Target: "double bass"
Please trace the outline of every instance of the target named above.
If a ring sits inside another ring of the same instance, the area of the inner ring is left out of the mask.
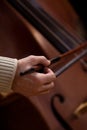
[[[36,2],[33,0],[17,0],[13,1],[10,0],[6,1],[0,1],[0,15],[1,19],[0,24],[0,55],[12,57],[21,58],[31,54],[40,55],[44,55],[49,58],[49,59],[59,55],[61,53],[65,53],[70,50],[80,45],[84,40],[84,33],[83,29],[79,26],[79,19],[71,6],[68,1],[60,0],[56,1],[48,0],[37,0]],[[57,130],[61,130],[65,129],[70,130],[78,130],[87,129],[86,108],[87,92],[86,83],[87,85],[86,72],[82,68],[81,63],[84,64],[83,60],[77,62],[70,67],[59,76],[57,78],[55,82],[55,88],[48,94],[31,97],[26,98],[21,95],[17,94],[10,94],[5,98],[1,98],[0,105],[1,113],[1,122],[5,122],[5,129],[14,130],[29,129],[33,130],[34,129]],[[34,16],[38,18],[42,22],[45,24],[45,27],[35,21],[35,19],[33,20],[32,16],[28,14],[28,9],[30,9],[31,14],[34,9]],[[67,59],[62,63],[62,67],[63,66]],[[41,14],[36,13],[37,10]],[[27,6],[32,7],[31,9]],[[81,34],[79,33],[80,31],[81,28]],[[57,64],[57,68],[59,67]],[[52,23],[49,22],[52,21]],[[26,11],[27,8],[27,13]]]

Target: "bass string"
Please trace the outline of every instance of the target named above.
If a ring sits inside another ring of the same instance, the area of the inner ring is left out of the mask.
[[[63,32],[61,33],[63,34],[67,37],[69,37],[67,38],[71,40],[72,38],[73,43],[77,44],[76,43],[79,44],[77,42],[79,42],[79,43],[83,41],[85,39],[80,38],[82,37],[76,36],[74,32],[72,33],[68,28],[66,29],[64,25],[63,26],[63,22],[62,25],[59,20],[57,21],[52,18],[46,11],[45,13],[45,9],[44,11],[41,7],[38,7],[37,9],[41,15],[41,16],[45,16],[42,18],[46,18],[53,27],[54,25],[54,29],[55,27],[58,31],[59,29],[59,32]],[[74,39],[74,40],[73,41],[73,39]],[[75,42],[75,41],[76,41],[76,42]]]
[[[69,38],[70,38],[70,41],[72,37],[77,41],[81,42],[83,40],[79,37],[76,37],[73,32],[71,35],[71,33],[68,29],[68,27],[66,30],[63,24],[62,22],[62,24],[58,21],[54,20],[53,17],[52,17],[44,10],[42,10],[44,9],[40,7],[42,6],[37,5],[39,6],[36,6],[37,2],[36,4],[35,0],[33,0],[33,3],[36,8],[40,14],[41,14],[42,18],[46,18],[49,22],[50,24],[51,22],[52,27],[53,25],[55,29],[56,27],[58,31],[59,29],[61,33],[62,30],[62,33]],[[25,0],[27,1],[29,0]],[[31,0],[31,2],[32,2],[32,1]],[[69,36],[67,36],[67,35],[68,35]]]
[[[44,22],[43,24],[43,21],[34,14],[36,13],[34,13],[22,3],[20,4],[24,7],[22,8],[26,8],[29,13],[31,13],[32,16],[45,28],[45,31],[51,32],[49,33],[53,36],[51,37],[57,39],[57,41],[59,41],[62,45],[66,46],[64,47],[68,49],[70,48],[66,45],[68,44],[65,44],[65,41],[64,41],[53,32]]]
[[[54,19],[49,16],[51,15],[48,15],[40,6],[36,6],[39,8],[35,8],[33,5],[30,11],[29,7],[28,9],[24,4],[21,5],[25,7],[23,8],[27,8],[27,12],[28,10],[31,14],[32,12],[33,17],[35,17],[39,22],[43,27],[44,25],[44,28],[48,30],[52,35],[54,38],[55,38],[69,50],[72,48],[68,45],[66,44],[68,43],[64,43],[68,40],[64,41],[66,40],[63,40],[63,38],[60,38],[56,32],[55,34],[53,30],[54,29],[55,30],[56,29],[58,31],[55,31],[60,33],[61,33],[61,37],[64,37],[69,39],[70,43],[70,44],[74,44],[74,46],[76,46],[83,41],[81,40],[83,39],[81,39],[77,37],[73,36],[75,34],[71,35],[71,33],[64,28],[60,23],[55,21]],[[36,16],[35,12],[34,14],[32,10],[33,8],[37,11],[39,12],[40,16],[43,16],[40,18]],[[53,26],[53,29],[48,27],[45,23],[44,21],[43,23],[43,20],[45,18],[48,22],[48,25],[50,25],[49,24]],[[27,0],[26,1],[29,3]],[[41,18],[42,18],[43,18],[42,20]]]
[[[60,43],[62,43],[68,50],[71,50],[70,46],[68,46],[67,44],[65,44],[66,40],[63,39],[63,35],[61,39],[58,35],[56,35],[56,33],[53,32],[53,30],[52,30],[43,22],[44,21],[36,16],[36,14],[35,14],[36,10],[34,10],[35,12],[32,11],[33,8],[31,10],[26,6],[27,5],[21,2],[21,6],[27,10],[28,11],[33,15],[33,17],[35,17],[35,19],[37,19],[37,21],[39,21],[40,24],[42,24],[42,26],[44,26],[45,30],[48,30],[48,32],[50,32],[52,36],[57,39],[57,41],[60,41]],[[70,43],[72,43],[73,44],[72,42],[73,40],[72,40],[72,37],[70,35],[67,35],[67,33],[65,33],[65,31],[62,29],[62,31],[59,32],[60,33],[60,32],[63,32],[63,34],[65,34],[67,38],[68,37],[70,39]],[[57,28],[56,24],[54,24],[55,23],[50,20],[52,23],[51,24],[54,25],[55,28]],[[77,39],[74,39],[75,42],[77,43]],[[19,3],[20,3],[20,1],[22,1],[22,0],[18,0]],[[59,30],[59,28],[57,30]],[[76,57],[76,54],[75,54]],[[24,1],[23,1],[24,2]],[[35,8],[34,8],[35,9]],[[41,11],[40,11],[41,12]],[[43,16],[43,15],[42,15]]]
[[[45,18],[48,22],[49,20],[49,22],[52,26],[58,30],[57,32],[60,31],[58,32],[62,32],[63,36],[67,37],[71,42],[71,43],[76,45],[76,47],[79,43],[83,43],[81,42],[84,40],[79,37],[75,37],[73,33],[73,36],[66,30],[65,29],[59,22],[55,23],[57,22],[53,20],[55,19],[53,19],[45,12],[43,11],[45,10],[41,10],[43,9],[39,7],[38,9],[37,7],[37,9],[43,18]],[[63,67],[57,72],[56,71],[57,77],[59,75],[68,68],[74,63],[83,57],[86,53],[86,51],[82,52],[78,57],[75,53],[74,55],[76,56],[76,58],[72,60]],[[48,30],[53,32],[52,29],[48,28],[50,29]],[[64,42],[62,38],[62,43],[66,42],[65,41]],[[72,48],[68,47],[69,50],[72,50],[70,49]],[[56,34],[58,38],[58,35],[55,33],[54,37]],[[43,22],[42,20],[41,22]]]

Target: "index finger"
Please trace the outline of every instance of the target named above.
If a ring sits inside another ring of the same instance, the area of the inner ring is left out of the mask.
[[[31,55],[29,58],[29,62],[30,61],[32,65],[42,64],[42,65],[46,66],[50,65],[50,60],[49,60],[44,56],[35,56]]]

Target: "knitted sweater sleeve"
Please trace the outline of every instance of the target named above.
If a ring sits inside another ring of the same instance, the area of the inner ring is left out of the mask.
[[[3,92],[10,92],[12,85],[15,75],[17,67],[17,59],[16,59],[5,57],[0,56],[0,93]]]

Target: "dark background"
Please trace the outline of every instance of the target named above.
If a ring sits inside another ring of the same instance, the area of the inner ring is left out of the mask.
[[[74,8],[77,13],[80,17],[80,19],[81,19],[83,23],[86,28],[87,31],[87,4],[86,0],[69,0],[69,1]]]

